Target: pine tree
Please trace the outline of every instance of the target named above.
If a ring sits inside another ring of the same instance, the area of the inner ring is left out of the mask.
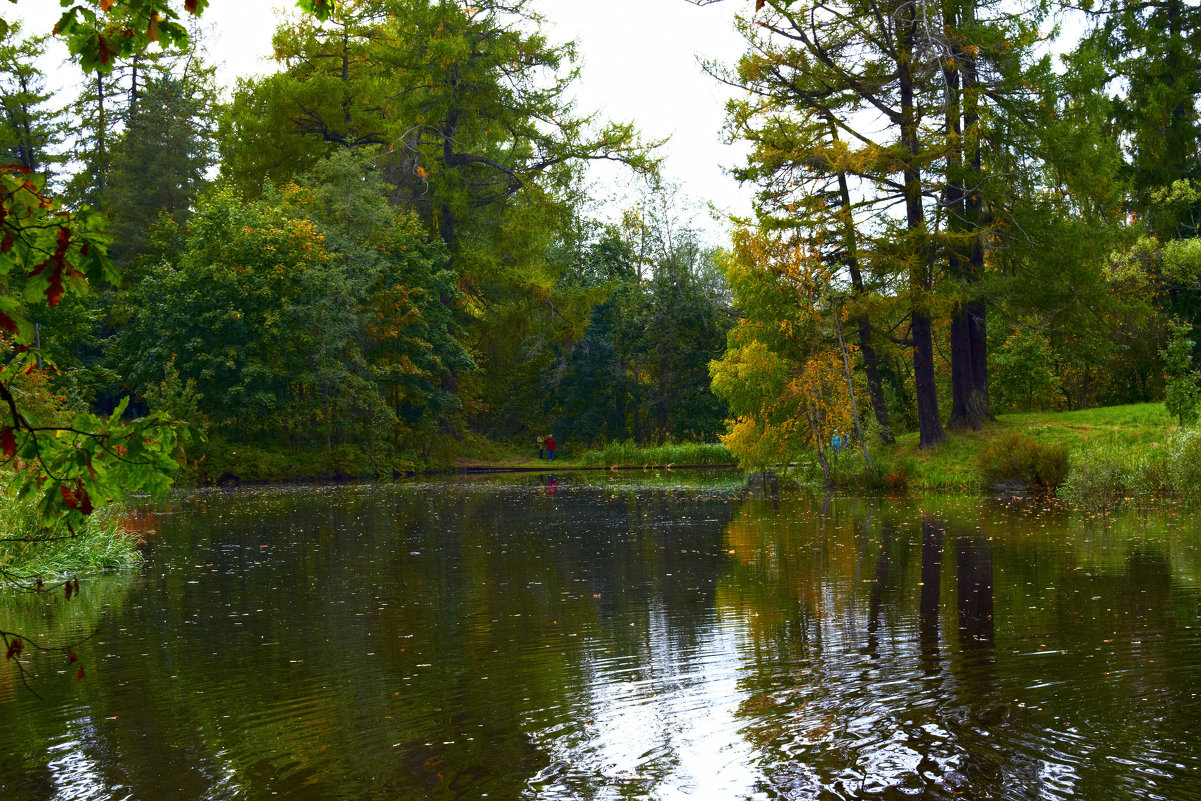
[[[46,35],[20,40],[21,26],[19,22],[11,25],[0,41],[0,157],[7,163],[18,164],[31,173],[40,176],[45,185],[54,184],[58,171],[67,159],[61,148],[65,132],[64,110],[53,106],[54,98],[46,89],[45,75],[36,66],[45,51]]]

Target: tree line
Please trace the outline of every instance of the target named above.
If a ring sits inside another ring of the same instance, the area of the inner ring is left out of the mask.
[[[475,436],[521,443],[552,430],[563,443],[725,437],[740,455],[763,462],[829,446],[833,434],[889,443],[908,430],[933,447],[951,430],[978,428],[999,412],[1168,398],[1184,419],[1195,406],[1199,278],[1199,9],[1183,0],[1102,3],[1081,11],[1051,3],[1002,4],[980,0],[755,0],[737,20],[747,51],[737,64],[707,67],[736,90],[726,132],[752,148],[735,176],[757,188],[754,218],[738,221],[727,248],[709,246],[670,192],[652,191],[618,221],[598,222],[584,175],[589,161],[617,161],[655,185],[663,145],[574,107],[568,91],[578,74],[573,45],[552,43],[531,1],[367,0],[301,3],[309,14],[282,18],[272,41],[278,71],[219,90],[199,28],[184,25],[205,3],[132,0],[71,6],[58,24],[86,79],[69,97],[49,92],[38,66],[47,39],[5,23],[0,55],[6,242],[0,249],[0,325],[5,341],[3,448],[6,458],[33,462],[54,450],[38,430],[75,430],[76,444],[60,452],[65,483],[42,487],[49,508],[60,505],[54,486],[86,488],[110,446],[81,446],[123,419],[154,420],[138,443],[170,443],[168,418],[187,420],[215,445],[249,444],[291,452],[355,453],[355,470],[385,472],[448,460]],[[1085,36],[1057,57],[1054,21],[1082,13]]]
[[[1196,417],[1201,250],[1201,157],[1198,95],[1201,91],[1201,8],[1178,0],[1086,4],[998,3],[987,0],[759,0],[738,20],[748,51],[735,66],[710,65],[710,72],[743,92],[728,104],[730,134],[751,143],[752,153],[737,175],[757,187],[755,215],[736,233],[729,274],[741,316],[713,376],[734,417],[730,442],[746,459],[778,459],[801,448],[827,451],[833,433],[851,431],[850,410],[858,388],[865,426],[887,444],[899,432],[917,430],[922,448],[938,445],[950,430],[979,429],[998,412],[1143,401],[1164,398],[1185,423]],[[1066,52],[1055,34],[1064,19],[1084,22],[1084,36]],[[853,350],[855,371],[843,360]]]
[[[668,199],[658,179],[655,143],[642,141],[633,127],[578,112],[564,94],[578,75],[573,46],[550,43],[532,3],[388,1],[341,3],[317,15],[283,17],[272,41],[278,72],[240,81],[226,97],[217,85],[199,27],[170,47],[144,47],[99,62],[73,97],[50,94],[38,66],[47,40],[9,25],[0,57],[0,96],[6,112],[0,147],[61,208],[96,219],[98,240],[120,281],[92,282],[92,293],[66,293],[50,307],[36,291],[21,292],[12,313],[31,328],[29,344],[12,335],[12,353],[36,344],[39,368],[10,382],[24,408],[60,422],[79,410],[109,414],[130,397],[125,417],[161,411],[207,435],[208,445],[193,443],[191,458],[237,443],[278,450],[351,454],[349,470],[384,473],[449,461],[472,435],[524,443],[551,429],[571,448],[616,439],[715,438],[726,411],[708,388],[708,362],[721,353],[732,313],[714,249]],[[597,160],[616,160],[646,181],[645,197],[618,222],[599,222],[585,183],[585,164]]]

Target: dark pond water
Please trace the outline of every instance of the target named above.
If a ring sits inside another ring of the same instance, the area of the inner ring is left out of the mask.
[[[85,579],[72,602],[3,595],[3,625],[59,642],[99,626],[102,633],[81,649],[85,680],[58,656],[32,659],[31,693],[8,665],[0,667],[0,798],[15,799],[944,799],[1201,799],[1201,521],[1177,509],[1094,518],[1034,503],[963,499],[884,500],[738,499],[729,474],[617,477],[594,475],[450,481],[401,485],[257,489],[182,496],[151,507],[145,570]]]

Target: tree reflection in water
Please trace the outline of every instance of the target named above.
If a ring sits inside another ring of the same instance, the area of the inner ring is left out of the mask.
[[[81,601],[47,608],[5,599],[4,613],[49,635],[98,624],[106,630],[85,682],[64,680],[56,664],[39,673],[44,703],[0,680],[0,782],[9,801],[100,797],[345,800],[483,798],[592,799],[697,797],[863,799],[1197,799],[1201,762],[1200,529],[1195,521],[1171,511],[1097,521],[1045,504],[1000,504],[978,499],[742,499],[713,480],[665,473],[627,476],[557,474],[554,494],[539,477],[378,487],[292,488],[197,494],[162,505],[147,571],[85,582]]]

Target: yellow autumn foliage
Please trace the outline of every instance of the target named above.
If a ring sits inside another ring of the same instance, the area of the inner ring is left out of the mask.
[[[832,291],[830,267],[812,252],[769,238],[759,232],[743,230],[734,238],[736,247],[726,266],[737,304],[746,315],[729,333],[726,355],[711,364],[712,388],[728,402],[732,417],[722,441],[748,468],[788,463],[808,452],[826,449],[835,434],[849,434],[855,430],[851,399],[833,315],[844,313],[827,303]],[[854,347],[847,342],[847,359],[854,360]]]

